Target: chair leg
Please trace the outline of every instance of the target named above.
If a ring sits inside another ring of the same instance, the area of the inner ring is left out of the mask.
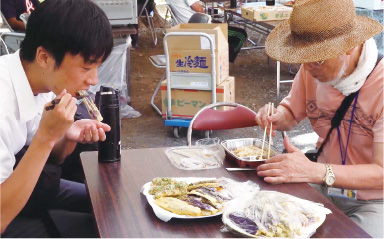
[[[146,8],[145,10],[147,19],[149,27],[150,27],[151,34],[154,45],[155,47],[157,44],[157,37],[156,32],[154,28],[154,23],[153,18],[151,15],[150,17]]]
[[[154,92],[154,93],[151,98],[151,104],[156,111],[160,114],[161,117],[162,115],[162,113],[160,109],[155,105],[154,100],[159,91],[161,86],[161,82],[166,78],[166,73],[165,71],[159,82]]]
[[[171,12],[167,9],[164,19],[163,32],[164,36],[166,33],[166,28],[168,16],[168,13]]]

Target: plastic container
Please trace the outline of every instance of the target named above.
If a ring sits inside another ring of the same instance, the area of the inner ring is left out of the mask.
[[[245,157],[240,157],[236,155],[233,151],[237,149],[238,148],[247,146],[252,145],[259,147],[263,146],[262,145],[262,140],[257,138],[243,138],[239,139],[234,139],[223,141],[221,143],[225,151],[226,157],[228,160],[236,162],[237,165],[242,168],[254,168],[260,165],[265,162],[266,159],[258,159],[258,155],[252,155]],[[276,149],[272,146],[271,147],[270,157],[278,154]],[[264,142],[264,151],[268,151],[268,142]]]
[[[209,152],[214,152],[215,154],[219,154],[220,148],[220,139],[216,137],[217,138],[205,138],[197,140],[195,144],[197,146],[201,146],[203,149],[203,154],[209,154]]]

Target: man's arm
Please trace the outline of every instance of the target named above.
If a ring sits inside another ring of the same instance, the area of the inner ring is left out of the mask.
[[[14,16],[13,18],[8,18],[7,21],[9,25],[10,25],[13,30],[18,31],[24,31],[26,30],[25,25],[21,20],[17,20]]]
[[[77,144],[77,142],[69,140],[64,137],[60,139],[54,146],[51,153],[51,158],[50,156],[49,161],[58,164],[62,164],[67,156],[69,156],[74,150]]]
[[[61,139],[68,129],[73,123],[73,118],[76,111],[76,99],[71,97],[65,90],[57,98],[61,98],[60,103],[51,111],[44,111],[42,115],[38,129],[28,149],[21,160],[19,164],[9,177],[0,185],[1,217],[1,232],[4,232],[9,223],[13,220],[26,204],[34,188],[51,151],[56,143]],[[44,108],[51,104],[47,103]]]
[[[197,1],[198,2],[193,3],[190,7],[196,12],[205,13],[204,10],[203,6]]]

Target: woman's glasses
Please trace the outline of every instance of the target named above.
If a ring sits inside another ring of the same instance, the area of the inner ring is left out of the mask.
[[[317,64],[321,66],[325,61],[325,60],[321,61],[316,61]]]
[[[325,61],[325,60],[321,61],[318,61],[307,63],[310,64],[315,67],[321,67]]]

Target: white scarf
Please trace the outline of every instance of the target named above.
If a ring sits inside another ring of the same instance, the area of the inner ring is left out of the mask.
[[[337,81],[332,84],[334,88],[341,92],[343,95],[347,96],[354,92],[358,91],[363,85],[366,79],[371,72],[374,68],[376,64],[378,52],[376,44],[373,38],[371,38],[365,42],[356,68],[351,74]]]

